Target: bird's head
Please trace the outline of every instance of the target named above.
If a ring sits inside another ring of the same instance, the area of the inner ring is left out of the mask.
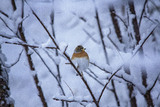
[[[86,50],[87,49],[82,46],[83,45],[78,45],[75,49],[75,51],[73,52],[77,53],[82,52]]]

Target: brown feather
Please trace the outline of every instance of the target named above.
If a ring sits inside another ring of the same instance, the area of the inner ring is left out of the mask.
[[[88,54],[84,51],[76,53],[75,54],[74,52],[71,59],[74,60],[72,59],[85,57],[88,59],[89,59]]]

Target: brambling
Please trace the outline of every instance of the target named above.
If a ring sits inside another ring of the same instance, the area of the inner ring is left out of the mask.
[[[89,64],[89,57],[87,53],[86,54],[85,49],[82,45],[78,45],[75,49],[71,59],[74,64],[81,73],[83,76],[82,71],[88,68]]]

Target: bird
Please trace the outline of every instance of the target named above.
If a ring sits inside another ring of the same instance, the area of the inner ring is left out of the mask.
[[[74,51],[71,59],[73,63],[81,73],[82,76],[83,74],[82,70],[83,71],[86,70],[89,66],[89,57],[87,53],[85,52],[86,48],[85,49],[82,45],[78,45],[75,49]]]

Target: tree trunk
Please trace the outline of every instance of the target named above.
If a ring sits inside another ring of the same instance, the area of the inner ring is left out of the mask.
[[[114,28],[115,31],[118,39],[120,43],[123,43],[122,38],[121,32],[119,26],[116,16],[114,7],[112,6],[109,7],[109,8],[112,21]]]
[[[134,4],[132,0],[130,0],[129,3],[129,8],[132,15],[134,15],[133,19],[132,17],[132,22],[134,33],[133,37],[134,36],[136,40],[136,46],[138,44],[141,38],[140,37],[139,27],[138,24],[136,15],[135,10]]]
[[[0,107],[14,107],[14,102],[12,98],[10,98],[10,90],[8,84],[9,79],[8,74],[8,73],[7,69],[3,66],[4,62],[3,58],[4,59],[5,59],[5,55],[1,52],[1,45],[0,48],[0,57],[1,55],[0,60]]]

